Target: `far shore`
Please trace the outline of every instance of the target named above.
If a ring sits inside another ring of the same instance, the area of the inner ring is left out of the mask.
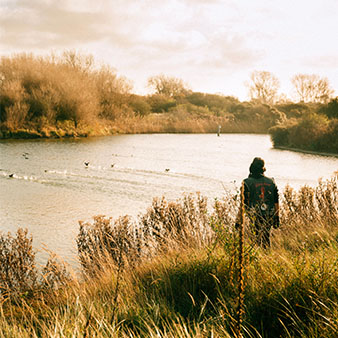
[[[156,130],[148,131],[144,130],[140,132],[133,132],[119,131],[113,128],[100,128],[95,131],[91,130],[84,130],[78,131],[74,129],[65,131],[61,129],[47,130],[40,132],[33,130],[22,129],[17,131],[6,132],[0,131],[0,140],[21,140],[44,139],[59,139],[84,138],[104,136],[136,134],[161,134],[165,133],[172,134],[213,134],[217,135],[217,132],[211,131],[206,131],[180,130],[179,128],[176,130]],[[332,157],[338,157],[337,153],[315,151],[298,148],[283,146],[272,146],[275,149],[298,152],[308,154],[318,155]],[[232,129],[220,133],[220,137],[223,134],[256,134],[269,135],[269,134],[261,131],[257,132],[253,132],[253,130],[230,130]]]
[[[307,150],[302,149],[298,148],[295,148],[283,146],[275,146],[272,148],[282,150],[292,151],[309,154],[325,156],[333,157],[337,157],[338,159],[338,154],[334,153],[323,152]]]
[[[217,131],[205,130],[197,130],[176,128],[169,130],[166,128],[158,128],[151,130],[144,129],[140,131],[134,131],[134,132],[123,130],[118,130],[114,128],[100,128],[96,130],[84,129],[79,131],[74,129],[72,130],[66,130],[58,129],[38,131],[34,130],[22,129],[15,131],[0,131],[0,140],[18,139],[19,140],[46,139],[56,139],[79,138],[83,138],[118,135],[143,134],[213,134],[218,135]],[[255,134],[268,135],[268,133],[261,130],[256,131],[251,129],[245,130],[240,130],[240,128],[230,128],[219,133],[219,137],[223,134]]]

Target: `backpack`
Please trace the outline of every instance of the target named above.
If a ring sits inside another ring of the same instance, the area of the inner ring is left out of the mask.
[[[253,209],[265,218],[271,217],[275,211],[275,194],[276,186],[274,180],[264,176],[260,176],[262,177],[256,178],[250,177],[244,180],[246,195],[246,203],[249,208]]]

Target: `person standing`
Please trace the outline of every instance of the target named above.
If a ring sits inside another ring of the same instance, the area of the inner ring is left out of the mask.
[[[256,243],[265,248],[270,247],[270,233],[272,227],[277,228],[279,227],[279,202],[278,189],[273,178],[266,177],[264,173],[266,170],[264,160],[258,157],[255,157],[250,165],[248,178],[243,180],[244,191],[243,195],[244,209],[246,214],[247,214],[254,231]],[[236,221],[236,228],[240,224]]]

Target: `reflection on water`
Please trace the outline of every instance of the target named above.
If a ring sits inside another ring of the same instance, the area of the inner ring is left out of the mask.
[[[43,244],[63,257],[69,258],[76,252],[75,239],[78,229],[78,220],[90,220],[93,215],[102,214],[114,217],[129,214],[135,217],[150,205],[153,197],[165,195],[169,199],[179,198],[183,193],[199,191],[211,199],[222,196],[225,189],[234,190],[238,188],[242,179],[247,176],[250,163],[255,156],[263,157],[266,161],[267,175],[274,177],[281,190],[287,183],[296,188],[306,184],[315,186],[320,178],[329,178],[338,168],[338,158],[313,155],[273,149],[268,135],[254,135],[232,134],[218,136],[208,134],[198,135],[194,134],[182,135],[156,134],[152,135],[128,135],[76,140],[43,140],[21,141],[8,140],[0,142],[0,230],[15,232],[18,227],[26,227],[33,236],[35,245],[40,248]]]

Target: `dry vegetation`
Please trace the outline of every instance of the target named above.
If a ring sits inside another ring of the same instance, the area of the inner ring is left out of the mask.
[[[115,220],[97,216],[92,223],[81,223],[77,241],[82,274],[71,276],[66,268],[52,257],[43,270],[36,270],[31,238],[21,229],[14,237],[9,234],[0,236],[0,291],[1,307],[0,332],[3,337],[230,337],[237,336],[238,297],[244,297],[242,333],[244,337],[335,337],[338,333],[338,227],[338,174],[330,180],[320,182],[316,188],[304,186],[298,192],[287,186],[281,197],[281,227],[273,232],[271,249],[263,249],[255,246],[250,229],[246,222],[243,267],[238,264],[239,238],[234,223],[239,204],[239,194],[229,195],[208,205],[207,200],[201,195],[187,195],[176,201],[169,202],[164,198],[156,198],[149,209],[135,221],[126,216]],[[239,293],[239,272],[244,267],[244,293]]]
[[[115,70],[107,66],[97,66],[91,56],[81,55],[68,50],[59,56],[38,57],[27,54],[15,55],[11,57],[0,57],[0,138],[78,137],[124,133],[216,133],[220,125],[222,133],[270,133],[275,146],[279,146],[334,153],[338,153],[338,98],[332,98],[332,92],[327,79],[299,74],[295,77],[296,81],[292,81],[301,102],[277,101],[278,80],[269,72],[254,72],[251,77],[252,84],[250,88],[251,102],[242,102],[231,96],[193,92],[189,90],[182,80],[166,76],[162,74],[149,78],[149,86],[154,90],[153,94],[144,96],[132,94],[132,85],[126,78],[117,75]],[[309,93],[305,88],[312,88]]]
[[[241,132],[266,133],[269,127],[274,126],[281,115],[268,105],[257,102],[242,103],[233,97],[192,92],[185,88],[181,80],[166,77],[162,75],[149,79],[160,82],[152,95],[143,96],[132,94],[130,82],[125,78],[117,75],[115,70],[106,66],[97,66],[92,57],[78,54],[70,51],[58,56],[39,57],[27,54],[15,55],[11,57],[0,57],[0,138],[76,137],[80,136],[103,135],[118,133],[172,133],[176,132],[193,133],[216,133],[220,124],[223,132]]]
[[[302,102],[295,104],[296,103],[280,104],[275,107],[284,114],[283,120],[269,129],[274,146],[279,147],[286,147],[318,152],[325,152],[338,154],[338,97],[324,104],[314,103],[306,103]]]
[[[327,80],[314,75],[298,74],[293,78],[292,83],[301,102],[294,103],[285,99],[277,101],[278,81],[270,72],[255,72],[251,73],[250,102],[240,102],[237,98],[230,96],[192,92],[182,80],[161,74],[149,78],[149,86],[154,90],[153,94],[144,96],[133,94],[131,82],[116,73],[111,67],[96,65],[92,56],[81,55],[71,51],[66,51],[62,55],[56,56],[39,57],[28,54],[22,54],[0,58],[0,138],[80,137],[128,133],[216,133],[221,125],[222,133],[270,133],[275,146],[334,153],[338,154],[338,98],[332,98],[333,91]]]

